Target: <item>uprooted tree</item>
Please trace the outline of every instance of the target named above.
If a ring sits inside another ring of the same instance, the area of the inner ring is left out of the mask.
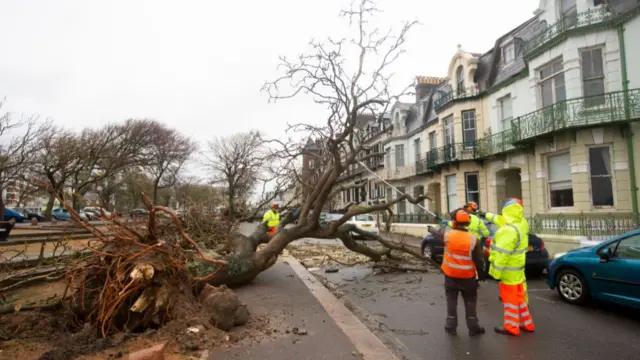
[[[273,264],[278,254],[292,241],[305,237],[340,239],[349,250],[365,255],[374,261],[380,261],[396,249],[423,258],[403,244],[366,232],[346,223],[352,216],[379,211],[390,211],[393,205],[401,201],[408,201],[414,204],[424,200],[424,196],[414,198],[406,194],[386,203],[362,207],[351,207],[339,220],[320,225],[319,216],[326,203],[346,188],[339,185],[338,180],[348,167],[364,159],[366,134],[358,130],[357,121],[365,113],[378,117],[385,113],[388,107],[408,90],[410,86],[396,93],[392,92],[390,82],[393,64],[403,52],[407,34],[416,22],[405,22],[398,31],[383,32],[374,27],[372,19],[379,10],[373,0],[360,0],[349,9],[340,13],[349,23],[355,35],[351,38],[310,43],[311,51],[292,60],[281,57],[283,76],[265,84],[264,89],[273,101],[307,95],[311,96],[314,102],[326,106],[327,118],[323,124],[298,123],[289,126],[288,132],[302,133],[305,140],[298,143],[289,141],[269,140],[289,174],[293,173],[302,189],[300,207],[287,213],[281,221],[279,232],[271,237],[265,234],[265,226],[260,224],[250,236],[235,234],[231,242],[231,255],[224,257],[228,264],[209,282],[213,284],[238,285],[246,283]],[[316,173],[312,181],[296,170],[296,160],[307,150],[306,140],[314,139],[319,148],[313,152]],[[382,244],[382,250],[354,241],[350,233],[356,233]],[[295,220],[299,220],[295,226],[288,226]],[[368,154],[375,157],[381,154]],[[258,246],[265,243],[259,251]]]

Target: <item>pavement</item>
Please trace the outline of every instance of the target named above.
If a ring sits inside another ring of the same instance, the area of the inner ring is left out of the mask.
[[[363,359],[356,347],[332,319],[289,264],[280,261],[271,268],[261,274],[251,285],[236,289],[236,293],[255,315],[269,315],[271,328],[280,329],[279,335],[249,346],[226,348],[216,348],[210,352],[208,359],[213,360],[239,359],[246,360],[279,360],[283,359],[310,360],[318,360]],[[285,329],[295,328],[306,330],[306,335],[287,334]]]
[[[606,304],[593,304],[583,307],[567,304],[560,299],[555,291],[549,290],[543,279],[529,280],[530,309],[536,326],[536,332],[532,334],[523,334],[519,337],[507,337],[493,333],[493,327],[502,323],[502,306],[498,299],[497,283],[492,281],[484,283],[480,286],[478,309],[480,322],[487,328],[487,334],[477,338],[470,338],[467,334],[463,316],[462,298],[459,303],[459,321],[458,336],[453,337],[444,333],[445,309],[443,278],[437,271],[425,273],[375,275],[370,268],[363,267],[341,268],[338,273],[327,274],[321,269],[314,272],[337,286],[336,293],[373,332],[401,359],[468,359],[472,357],[482,359],[554,360],[559,358],[591,360],[607,358],[624,359],[638,359],[640,348],[638,337],[640,326],[640,312],[636,310],[616,308]]]

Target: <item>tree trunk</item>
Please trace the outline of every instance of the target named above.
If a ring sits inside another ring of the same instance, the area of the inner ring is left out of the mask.
[[[49,220],[53,219],[52,218],[51,216],[56,197],[57,192],[59,191],[57,189],[53,189],[50,194],[45,211],[45,217]]]
[[[154,182],[153,187],[153,203],[155,204],[159,203],[157,202],[158,198],[158,191],[159,183],[160,179],[156,179]]]
[[[228,210],[229,218],[230,222],[235,220],[235,208],[234,204],[235,196],[235,192],[232,187],[229,188],[228,203],[229,201]]]
[[[3,216],[2,221],[6,220],[4,218],[5,207],[4,196],[3,197],[1,193],[0,196],[0,212]]]

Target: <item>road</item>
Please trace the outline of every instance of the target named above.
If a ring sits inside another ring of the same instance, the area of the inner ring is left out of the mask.
[[[640,344],[637,340],[640,327],[640,313],[634,310],[613,308],[607,305],[595,304],[583,307],[563,303],[554,291],[549,290],[542,279],[529,281],[530,308],[536,325],[536,334],[523,334],[518,338],[507,337],[493,333],[493,327],[502,323],[502,306],[497,299],[498,291],[496,282],[483,283],[479,291],[479,319],[488,331],[483,337],[469,339],[462,316],[459,321],[459,335],[453,338],[444,333],[445,305],[442,275],[435,273],[373,275],[369,268],[344,268],[335,274],[327,274],[320,270],[315,273],[338,285],[340,294],[344,294],[343,299],[351,303],[355,313],[395,352],[406,359],[467,359],[471,358],[499,360],[504,359],[601,359],[605,358],[628,359],[637,359],[640,352]],[[460,302],[459,315],[464,313]]]

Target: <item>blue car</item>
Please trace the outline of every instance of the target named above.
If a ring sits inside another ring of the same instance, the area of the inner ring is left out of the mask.
[[[17,211],[13,209],[7,208],[4,209],[4,214],[3,221],[14,221],[18,223],[22,223],[25,219],[24,215]]]
[[[640,308],[640,229],[615,237],[598,245],[572,250],[566,253],[557,254],[549,266],[547,283],[551,289],[556,289],[561,298],[571,304],[581,304],[592,298],[625,306]]]
[[[52,215],[53,219],[58,220],[67,220],[67,221],[71,219],[71,215],[70,214],[66,209],[62,208],[57,208],[52,210]]]

